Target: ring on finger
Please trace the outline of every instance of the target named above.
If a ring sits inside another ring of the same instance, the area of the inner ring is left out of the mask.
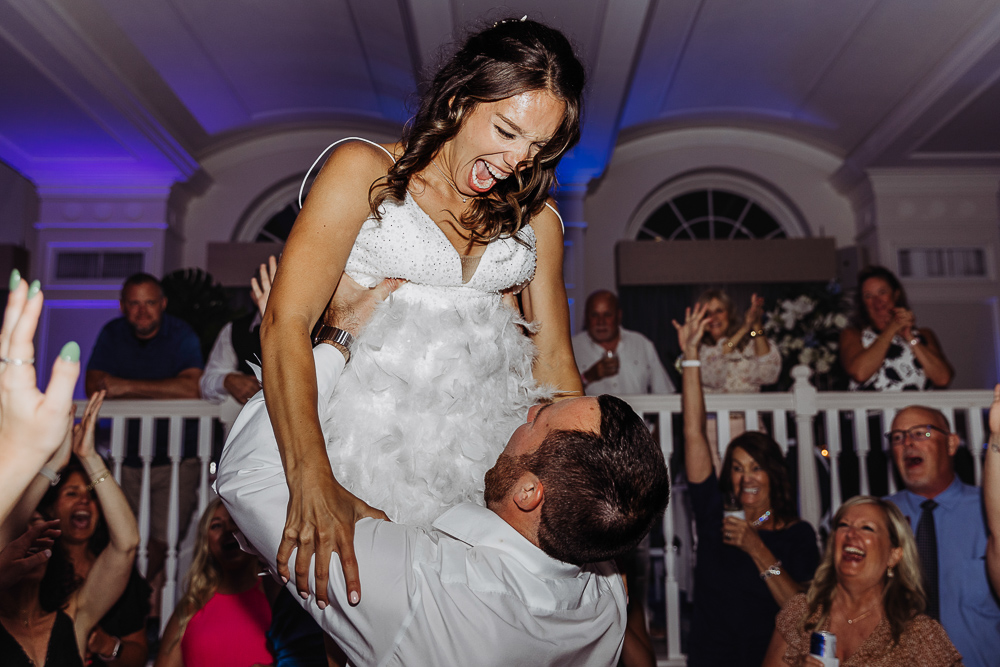
[[[24,365],[31,365],[35,363],[35,358],[23,359],[14,358],[6,357],[0,357],[0,363],[5,363],[11,365],[19,366]]]

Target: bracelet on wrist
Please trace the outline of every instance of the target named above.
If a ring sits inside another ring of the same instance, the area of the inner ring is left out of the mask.
[[[39,470],[38,474],[46,478],[50,481],[50,486],[55,486],[59,483],[61,476],[59,472],[54,471],[46,465],[42,465],[44,466]]]
[[[683,368],[696,367],[700,367],[702,362],[698,359],[682,359],[680,362],[680,366]]]
[[[87,486],[87,490],[91,491],[100,484],[109,478],[111,474],[109,470],[105,468],[104,470],[96,474],[91,476],[91,482]]]
[[[775,576],[779,576],[782,572],[781,568],[783,563],[779,560],[764,570],[760,572],[759,577],[760,575],[761,580],[765,581],[770,578]]]

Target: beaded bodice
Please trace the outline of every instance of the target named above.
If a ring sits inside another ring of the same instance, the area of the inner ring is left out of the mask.
[[[525,225],[514,237],[496,240],[487,245],[475,271],[467,282],[463,282],[462,259],[438,225],[421,208],[408,192],[402,203],[384,202],[382,220],[370,218],[363,223],[346,265],[346,272],[361,284],[372,286],[385,277],[403,278],[415,284],[491,293],[518,291],[532,279],[535,268],[535,235],[530,225]]]

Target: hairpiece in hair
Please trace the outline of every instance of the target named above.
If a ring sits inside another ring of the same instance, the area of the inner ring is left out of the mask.
[[[498,21],[493,24],[493,28],[495,28],[499,25],[504,24],[508,22],[512,22],[519,21],[516,19],[506,19],[504,20]],[[518,20],[521,22],[527,21],[527,13]]]

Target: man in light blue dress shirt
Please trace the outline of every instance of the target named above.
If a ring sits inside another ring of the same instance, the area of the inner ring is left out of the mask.
[[[908,518],[916,535],[923,510],[922,505],[929,499],[937,503],[932,509],[936,543],[940,621],[968,667],[995,667],[1000,664],[1000,607],[987,579],[987,530],[983,509],[981,489],[963,484],[955,475],[953,459],[959,445],[959,436],[951,431],[948,421],[940,411],[922,406],[911,406],[900,411],[893,421],[890,436],[892,457],[906,488],[889,497]]]

